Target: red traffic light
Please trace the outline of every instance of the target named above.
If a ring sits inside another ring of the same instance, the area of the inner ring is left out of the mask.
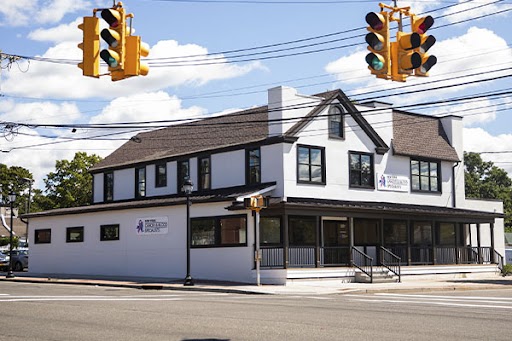
[[[423,34],[427,32],[427,30],[431,28],[434,22],[434,20],[432,16],[426,16],[426,17],[418,19],[417,20],[417,26],[412,28],[414,29],[414,31],[419,34]]]
[[[121,16],[119,12],[115,10],[111,9],[105,9],[101,11],[101,17],[108,23],[110,27],[115,28],[119,25],[121,18]]]
[[[374,12],[370,12],[366,15],[365,19],[372,29],[379,31],[383,29],[385,25],[385,21],[384,17],[380,14]]]

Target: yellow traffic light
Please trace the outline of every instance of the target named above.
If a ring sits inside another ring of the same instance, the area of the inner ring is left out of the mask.
[[[396,68],[396,74],[403,75],[409,75],[413,73],[415,69],[421,66],[421,55],[415,50],[420,47],[421,41],[419,33],[406,33],[398,31],[397,34],[397,46],[396,57],[392,59],[396,66],[393,70],[394,72]],[[395,75],[395,72],[392,73]]]
[[[83,23],[77,26],[83,31],[83,38],[82,43],[78,44],[78,47],[83,50],[83,55],[82,62],[78,64],[78,67],[82,69],[84,76],[99,78],[99,49],[100,45],[99,38],[99,19],[95,17],[83,17]]]
[[[386,12],[381,12],[379,13],[371,12],[366,15],[365,19],[368,24],[367,30],[371,32],[366,35],[365,40],[368,44],[367,49],[371,52],[366,56],[366,60],[368,67],[372,74],[377,75],[377,77],[387,79],[391,70],[390,48],[389,29],[389,19]]]
[[[108,24],[110,28],[106,28],[101,31],[101,36],[105,42],[109,45],[109,48],[101,51],[100,56],[107,64],[109,68],[108,69],[111,73],[112,79],[113,81],[117,80],[124,79],[124,72],[123,74],[125,58],[126,25],[124,7],[118,6],[112,9],[105,9],[101,11],[101,16]]]
[[[126,36],[125,65],[124,70],[125,76],[132,76],[147,75],[149,71],[149,67],[146,63],[141,63],[140,57],[147,57],[149,54],[149,48],[146,44],[142,42],[140,36]]]
[[[435,44],[436,40],[434,36],[430,36],[426,34],[427,30],[431,28],[434,22],[433,16],[419,17],[415,15],[411,15],[411,24],[413,32],[419,34],[420,38],[420,46],[416,50],[420,57],[420,65],[414,71],[414,76],[428,76],[428,72],[437,62],[437,58],[434,56],[428,56],[427,51]]]

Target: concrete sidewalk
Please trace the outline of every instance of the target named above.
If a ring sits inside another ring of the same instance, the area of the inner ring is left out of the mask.
[[[113,287],[120,287],[153,290],[174,290],[252,294],[297,295],[322,295],[352,293],[403,292],[419,292],[465,290],[504,289],[512,289],[512,276],[504,277],[497,274],[489,274],[468,278],[464,278],[460,275],[403,278],[402,283],[345,283],[340,279],[317,280],[297,280],[291,281],[285,285],[263,285],[259,286],[247,284],[206,281],[196,280],[194,286],[183,286],[183,279],[172,279],[133,277],[126,278],[99,276],[81,276],[77,275],[69,276],[50,274],[33,274],[25,272],[15,273],[16,277],[8,280],[4,274],[0,272],[0,281],[58,284],[87,285]]]

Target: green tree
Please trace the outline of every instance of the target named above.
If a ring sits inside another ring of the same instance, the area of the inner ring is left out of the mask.
[[[88,155],[84,152],[77,152],[71,161],[65,160],[60,160],[56,161],[55,172],[50,172],[44,180],[45,184],[45,191],[47,195],[46,201],[38,203],[47,210],[46,204],[54,205],[52,208],[61,208],[82,206],[90,204],[92,196],[92,175],[88,172],[92,166],[101,160],[101,157],[94,154]]]
[[[14,192],[16,195],[16,200],[14,204],[15,207],[19,207],[21,213],[25,212],[26,205],[28,198],[28,189],[33,178],[32,174],[26,169],[22,167],[14,166],[9,167],[4,164],[0,164],[0,193],[4,203],[7,203],[9,193]]]
[[[503,201],[505,217],[505,232],[512,232],[512,181],[505,170],[495,166],[492,162],[485,162],[478,153],[470,153],[464,152],[465,172],[465,187],[466,197],[471,198],[494,199],[498,199]]]

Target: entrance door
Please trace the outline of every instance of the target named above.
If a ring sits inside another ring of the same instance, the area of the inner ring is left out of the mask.
[[[369,256],[373,258],[373,264],[379,264],[378,254],[378,250],[380,245],[380,221],[375,219],[354,219],[354,246]]]
[[[349,253],[350,250],[349,245],[349,228],[347,220],[323,220],[322,225],[322,248],[321,252],[323,265],[348,265],[350,260]]]

